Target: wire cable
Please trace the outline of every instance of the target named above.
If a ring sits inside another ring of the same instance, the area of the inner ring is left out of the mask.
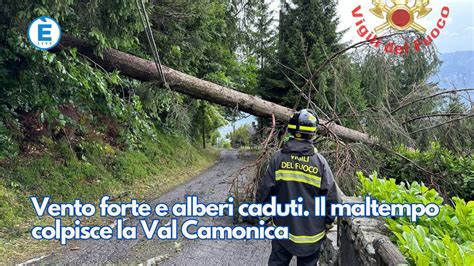
[[[149,20],[146,10],[144,2],[144,0],[136,0],[137,7],[140,15],[141,20],[143,24],[150,47],[152,51],[153,56],[155,65],[160,76],[161,80],[166,88],[170,88],[169,85],[166,80],[162,67],[160,58],[153,35],[152,29]]]

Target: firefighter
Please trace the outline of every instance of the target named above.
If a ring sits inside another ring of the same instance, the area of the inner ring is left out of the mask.
[[[288,130],[292,137],[285,143],[283,147],[274,154],[260,184],[257,189],[256,198],[258,203],[268,203],[272,196],[277,196],[277,203],[284,204],[302,197],[305,210],[309,210],[309,216],[299,217],[288,216],[284,217],[272,217],[273,223],[277,226],[287,226],[291,235],[288,240],[273,240],[271,254],[268,261],[268,265],[289,265],[293,256],[297,256],[297,265],[316,265],[320,255],[320,249],[327,229],[331,228],[335,218],[330,216],[322,217],[314,216],[315,202],[314,196],[326,196],[326,210],[330,210],[330,203],[340,203],[340,195],[331,170],[325,158],[317,152],[313,144],[319,121],[314,110],[304,109],[294,113],[289,122]]]

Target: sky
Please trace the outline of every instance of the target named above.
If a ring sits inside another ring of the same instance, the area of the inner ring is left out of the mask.
[[[415,21],[428,29],[433,29],[441,15],[440,13],[443,6],[449,6],[450,12],[446,26],[442,31],[440,36],[436,39],[435,43],[440,53],[446,53],[458,51],[469,51],[474,50],[474,0],[431,0],[429,6],[433,11],[425,17]],[[357,35],[355,23],[358,21],[352,15],[352,10],[360,4],[368,27],[374,28],[385,21],[370,14],[369,9],[373,7],[372,0],[359,0],[355,1],[349,0],[339,0],[338,7],[338,15],[340,22],[338,29],[340,31],[348,29],[342,41],[354,43],[363,40]],[[267,1],[271,3],[271,8],[275,10],[275,14],[277,17],[280,0]],[[408,5],[413,5],[414,0],[410,0]],[[387,4],[391,4],[391,0],[386,0]]]
[[[256,118],[254,116],[250,116],[243,119],[236,121],[235,126],[236,129],[246,124],[250,124],[255,121],[256,121]],[[232,124],[229,124],[225,126],[218,129],[221,135],[221,137],[225,138],[228,133],[232,132],[233,128]]]

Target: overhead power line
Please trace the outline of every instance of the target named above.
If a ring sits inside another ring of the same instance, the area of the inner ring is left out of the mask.
[[[169,88],[169,84],[167,82],[164,74],[163,71],[160,58],[153,35],[152,29],[149,20],[146,10],[144,2],[144,0],[136,0],[137,7],[144,27],[149,45],[153,55],[155,65],[162,81],[165,87]]]

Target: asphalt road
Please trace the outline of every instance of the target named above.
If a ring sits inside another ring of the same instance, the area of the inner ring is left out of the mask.
[[[103,264],[184,265],[265,265],[271,249],[271,241],[213,240],[198,241],[194,240],[187,240],[182,237],[175,241],[149,240],[140,232],[138,240],[80,241],[73,242],[74,248],[66,247],[61,251],[33,263],[44,265],[59,264],[80,265]],[[235,151],[222,151],[218,162],[208,170],[195,177],[185,184],[180,186],[149,203],[155,205],[161,201],[170,205],[177,202],[184,202],[184,195],[197,195],[202,202],[223,202],[227,199],[232,175],[246,164],[255,159],[253,155],[242,155]],[[203,217],[199,219],[199,225],[232,225],[232,217]],[[130,219],[127,224],[138,224],[137,219]]]

